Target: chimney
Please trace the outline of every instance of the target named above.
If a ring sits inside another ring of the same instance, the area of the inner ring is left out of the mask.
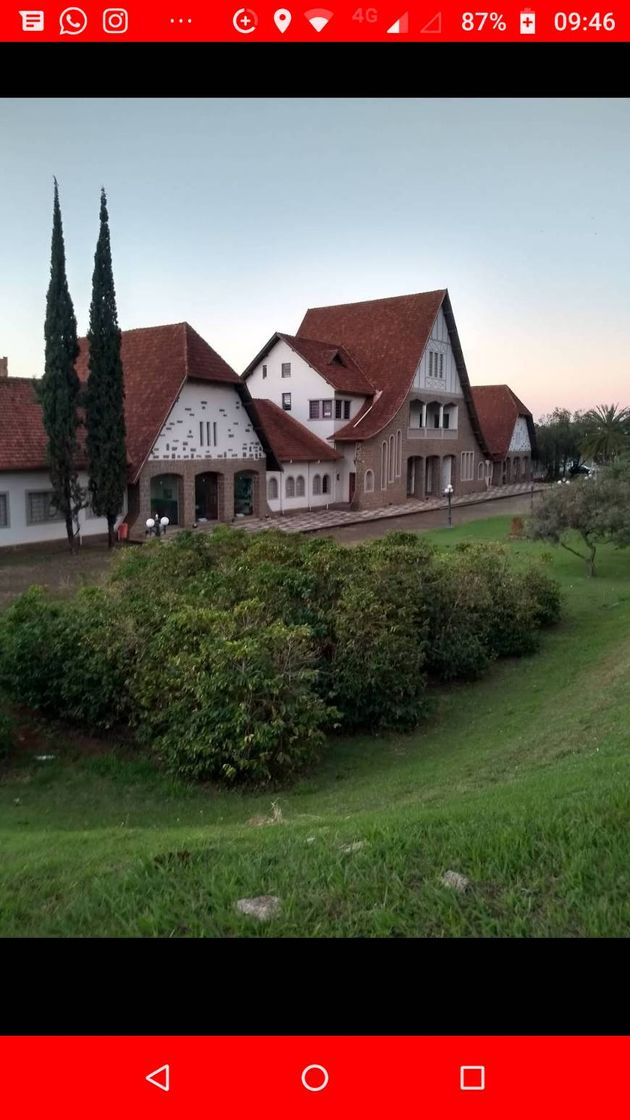
[[[8,357],[0,357],[0,378],[8,378]]]

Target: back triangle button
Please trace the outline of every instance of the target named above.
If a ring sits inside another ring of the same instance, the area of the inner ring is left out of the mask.
[[[166,1064],[153,1071],[145,1079],[150,1083],[166,1092],[170,1091],[170,1066]]]

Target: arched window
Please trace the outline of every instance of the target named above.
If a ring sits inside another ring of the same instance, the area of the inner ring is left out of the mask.
[[[322,494],[330,494],[330,477],[328,474],[324,474],[322,482]]]
[[[381,450],[381,489],[385,491],[387,484],[387,442],[383,440]]]
[[[364,484],[365,492],[373,492],[374,488],[374,474],[372,470],[368,469],[365,474],[365,480]]]
[[[316,474],[313,478],[312,487],[312,491],[313,495],[321,495],[321,478],[319,474]]]
[[[285,494],[287,498],[293,498],[295,495],[295,481],[293,476],[288,476],[286,480],[285,487]]]
[[[392,434],[389,438],[389,481],[393,483],[395,474],[395,446],[394,435]]]
[[[268,500],[277,500],[279,495],[278,484],[278,480],[272,476],[268,481]]]
[[[303,475],[298,475],[296,480],[296,484],[295,493],[296,497],[305,497],[305,480]]]
[[[396,432],[396,477],[401,477],[402,469],[402,433],[400,429]]]

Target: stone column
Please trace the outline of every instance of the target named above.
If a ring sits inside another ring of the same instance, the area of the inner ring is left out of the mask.
[[[423,402],[422,405],[421,428],[426,428],[427,408],[427,404]]]
[[[443,430],[444,404],[440,404],[439,409],[439,428]]]

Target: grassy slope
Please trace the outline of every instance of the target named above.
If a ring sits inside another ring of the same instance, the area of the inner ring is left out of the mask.
[[[484,681],[441,691],[435,718],[413,735],[335,741],[320,770],[276,798],[284,820],[271,826],[248,823],[253,816],[270,816],[272,794],[254,796],[186,788],[154,772],[148,762],[105,756],[73,758],[72,746],[56,742],[57,760],[43,764],[24,758],[0,782],[0,935],[210,935],[525,936],[624,935],[630,920],[628,854],[630,709],[630,555],[602,549],[600,577],[590,582],[573,556],[554,551],[552,565],[566,592],[566,621],[544,637],[542,652],[529,659],[496,665]],[[233,911],[235,898],[276,893],[283,903],[281,916],[262,927]],[[446,546],[459,539],[505,539],[509,518],[496,518],[431,535]],[[464,897],[445,889],[438,879],[447,867],[465,873],[474,885]],[[516,556],[542,551],[537,545],[514,543]],[[364,846],[350,853],[341,849],[357,840]]]

